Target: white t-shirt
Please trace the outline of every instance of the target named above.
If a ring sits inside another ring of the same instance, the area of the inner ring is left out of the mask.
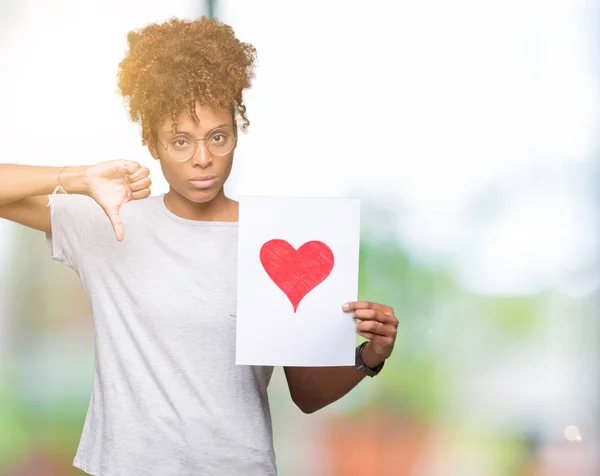
[[[47,241],[51,256],[77,272],[90,302],[94,322],[95,363],[92,393],[79,445],[73,465],[95,476],[270,476],[276,474],[267,388],[273,371],[273,367],[237,366],[235,361],[237,242],[238,223],[193,221],[177,217],[166,208],[163,195],[126,203],[119,213],[124,223],[125,239],[118,243],[108,218],[94,199],[81,195],[54,195],[52,199],[52,232]]]

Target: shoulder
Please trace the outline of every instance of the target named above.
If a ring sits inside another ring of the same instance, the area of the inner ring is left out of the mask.
[[[151,210],[157,206],[158,200],[162,197],[159,195],[155,195],[143,199],[135,200],[126,203],[121,207],[120,214],[122,218],[125,216],[136,216],[144,214]]]
[[[98,212],[103,213],[102,208],[96,203],[94,199],[86,195],[74,194],[56,194],[54,195],[49,195],[48,198],[49,206],[52,213],[52,217],[57,216],[84,216]]]
[[[162,198],[162,195],[153,195],[146,198],[136,200],[132,200],[126,203],[122,206],[122,210],[130,209],[135,211],[155,207],[158,202],[158,200]]]

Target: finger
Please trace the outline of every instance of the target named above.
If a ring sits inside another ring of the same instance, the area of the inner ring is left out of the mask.
[[[389,337],[387,337],[372,333],[368,332],[357,332],[360,336],[365,338],[374,343],[387,347],[393,348],[394,340]]]
[[[119,171],[126,174],[131,175],[135,173],[141,169],[141,165],[138,162],[125,160],[121,160],[118,164]]]
[[[385,323],[393,323],[398,320],[394,317],[374,309],[358,309],[353,312],[353,317],[362,320],[374,320]]]
[[[148,198],[151,194],[151,190],[147,188],[145,189],[137,192],[133,192],[132,195],[132,199],[134,200],[138,200]]]
[[[360,331],[357,331],[357,334],[371,341],[374,340],[375,337],[377,337],[377,335],[372,333]]]
[[[130,189],[130,184],[126,174],[127,174],[126,161],[112,161],[112,165],[114,169],[120,176],[120,181],[124,188],[126,193],[127,199],[131,201],[131,195],[132,193]]]
[[[151,178],[147,177],[130,184],[130,188],[132,192],[136,192],[141,191],[150,187],[152,183]]]
[[[144,167],[140,167],[137,171],[129,175],[129,182],[133,183],[138,181],[149,176],[150,175],[150,171],[148,168]]]
[[[392,326],[384,324],[379,322],[373,321],[364,321],[356,325],[356,330],[362,332],[367,332],[383,336],[395,338],[397,330]]]
[[[389,315],[393,315],[393,310],[391,307],[381,304],[368,301],[357,301],[353,302],[348,302],[343,305],[343,311],[353,311],[359,309],[374,309]]]

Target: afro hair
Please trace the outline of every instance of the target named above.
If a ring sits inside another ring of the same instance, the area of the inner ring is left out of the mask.
[[[118,78],[118,89],[128,107],[131,120],[142,125],[142,145],[155,141],[155,129],[169,116],[176,131],[178,114],[185,110],[196,120],[195,107],[196,102],[217,110],[231,110],[235,122],[237,116],[241,119],[241,130],[246,131],[249,124],[242,96],[243,91],[251,86],[256,60],[256,49],[250,44],[241,42],[235,37],[233,29],[217,20],[203,17],[192,21],[173,18],[163,23],[150,24],[140,29],[129,32],[127,38],[129,49],[119,65]]]

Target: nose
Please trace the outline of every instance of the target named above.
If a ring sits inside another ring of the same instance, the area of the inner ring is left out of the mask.
[[[196,149],[192,158],[192,164],[195,166],[200,166],[201,168],[205,168],[209,167],[212,163],[212,158],[210,153],[204,140],[199,140],[195,143],[197,144]]]

